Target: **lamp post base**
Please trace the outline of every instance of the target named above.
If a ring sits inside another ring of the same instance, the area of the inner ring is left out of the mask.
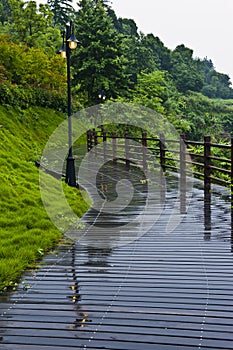
[[[76,179],[75,168],[74,157],[72,156],[68,156],[66,160],[66,176],[65,181],[69,186],[74,187],[78,187],[77,184]]]

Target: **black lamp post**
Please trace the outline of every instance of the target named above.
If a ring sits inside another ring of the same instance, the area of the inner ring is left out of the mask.
[[[74,33],[74,26],[72,21],[66,25],[66,30],[63,34],[63,43],[62,48],[59,52],[63,58],[66,58],[67,64],[67,101],[68,123],[68,155],[66,161],[66,176],[65,180],[68,185],[73,187],[77,187],[74,161],[72,145],[72,117],[71,94],[71,85],[70,64],[70,60],[71,50],[75,49],[80,42],[76,39]]]
[[[101,90],[98,95],[99,100],[100,98],[101,103],[102,103],[106,100],[106,96],[104,90]],[[104,129],[102,121],[102,114],[101,116],[101,123],[100,127],[102,134],[104,131]]]

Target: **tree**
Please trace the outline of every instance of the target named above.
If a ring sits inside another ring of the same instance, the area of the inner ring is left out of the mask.
[[[72,0],[48,0],[47,2],[50,7],[50,8],[53,13],[53,21],[54,25],[62,28],[63,27],[69,22],[72,17],[73,19],[74,13],[74,9],[72,5]]]
[[[180,92],[184,93],[189,90],[193,91],[197,91],[197,92],[201,90],[204,84],[204,75],[200,67],[199,60],[194,60],[192,57],[194,51],[188,48],[183,45],[179,45],[171,54],[171,67],[170,71],[172,75],[177,88]]]
[[[170,50],[164,46],[164,45],[160,39],[152,34],[148,34],[148,35],[142,37],[142,44],[147,50],[151,52],[151,55],[153,55],[158,67],[163,70],[165,70],[169,71],[170,69]]]
[[[203,94],[211,98],[216,98],[229,99],[233,98],[233,90],[231,87],[231,83],[230,78],[228,75],[221,73],[216,72],[215,70],[211,70],[208,74],[206,80],[206,81],[201,91]]]
[[[58,28],[52,28],[52,21],[53,15],[48,5],[40,4],[38,8],[36,1],[25,2],[21,0],[9,0],[11,8],[11,16],[9,20],[9,33],[14,42],[20,43],[24,43],[30,47],[34,47],[38,48],[43,49],[46,54],[53,56],[56,51],[57,47],[61,45],[60,32]]]
[[[143,72],[152,72],[156,69],[161,68],[163,69],[161,63],[160,58],[157,51],[148,44],[147,43],[147,36],[149,39],[150,36],[157,40],[152,34],[145,36],[142,32],[138,33],[138,29],[137,25],[133,19],[123,18],[117,18],[115,13],[112,9],[108,10],[108,11],[114,23],[114,25],[118,32],[124,35],[124,39],[125,49],[124,54],[127,58],[129,60],[128,71],[132,76],[134,85],[137,81],[137,75]],[[170,56],[169,50],[164,47],[164,50],[167,50],[167,55],[169,59]],[[165,58],[163,62],[165,66]]]
[[[165,100],[166,96],[166,81],[165,79],[166,73],[159,70],[157,70],[151,73],[142,73],[138,78],[138,82],[134,93],[133,102],[136,103],[141,104],[147,107],[155,110],[160,113],[165,113],[165,110],[163,104]]]
[[[36,46],[37,39],[41,34],[45,34],[47,30],[52,24],[52,13],[47,5],[40,4],[38,9],[36,1],[25,2],[21,0],[9,0],[11,8],[10,29],[10,33],[14,40],[16,41],[25,43],[30,46]]]
[[[4,24],[4,23],[8,21],[8,20],[11,15],[11,9],[9,3],[9,1],[7,0],[1,0],[0,7],[0,21],[3,26]]]
[[[123,38],[116,30],[112,21],[106,10],[105,6],[100,0],[96,3],[90,0],[82,0],[79,4],[80,8],[75,21],[75,26],[78,37],[82,44],[72,55],[72,64],[75,68],[74,73],[74,78],[75,84],[80,84],[81,91],[86,91],[88,96],[88,105],[92,105],[99,102],[98,97],[100,91],[104,90],[107,98],[115,98],[121,94],[125,95],[130,87],[130,74],[127,73],[128,60],[125,58],[124,53],[125,48],[123,44]]]
[[[202,70],[204,74],[204,85],[201,91],[204,95],[210,98],[216,98],[229,99],[233,98],[233,90],[231,86],[231,84],[230,77],[226,74],[220,73],[215,70],[212,61],[207,59],[208,58],[204,58],[204,60],[200,61],[200,67]]]
[[[11,75],[6,69],[4,66],[0,66],[0,84],[3,83],[8,82],[6,81],[10,81],[11,77]]]
[[[1,74],[8,78],[13,84],[38,87],[49,89],[62,89],[66,86],[65,71],[65,65],[62,59],[57,55],[49,58],[43,51],[37,48],[30,48],[25,45],[13,43],[8,36],[0,36],[0,64],[3,68],[1,70]]]
[[[138,33],[138,29],[136,24],[133,19],[121,18],[117,19],[114,11],[110,9],[108,11],[112,20],[117,31],[123,35],[124,48],[124,56],[128,59],[129,63],[127,68],[127,72],[131,75],[131,79],[133,84],[137,84],[137,76],[143,72],[153,72],[159,66],[159,62],[157,58],[153,53],[153,52],[146,47],[143,42],[144,35],[142,33]]]

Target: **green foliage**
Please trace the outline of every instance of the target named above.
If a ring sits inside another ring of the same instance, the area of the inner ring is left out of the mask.
[[[137,83],[137,78],[142,72],[151,73],[157,69],[169,72],[178,91],[185,95],[190,91],[201,92],[208,97],[226,99],[233,98],[233,92],[229,76],[216,71],[212,62],[206,58],[202,60],[193,58],[193,51],[182,44],[172,51],[165,47],[160,39],[152,34],[138,33],[137,25],[132,19],[124,18],[118,18],[108,1],[80,0],[78,12],[73,11],[71,0],[48,0],[47,4],[36,5],[36,1],[10,0],[3,0],[0,7],[2,16],[0,32],[9,33],[15,42],[26,44],[30,47],[42,49],[47,55],[51,56],[61,44],[61,36],[57,26],[64,29],[66,21],[73,16],[76,23],[76,32],[83,45],[73,53],[72,63],[75,68],[74,90],[82,97],[87,96],[86,104],[91,105],[99,102],[98,95],[100,90],[105,90],[107,97],[116,98],[120,96],[128,96],[133,93],[133,89]],[[29,61],[29,66],[23,57],[23,67],[30,67],[26,80],[31,84],[33,79],[47,70],[43,57],[36,50],[33,55],[38,57],[38,67]],[[15,51],[15,57],[22,57]],[[6,56],[12,57],[7,51]],[[20,67],[20,61],[15,65]],[[45,73],[45,79],[49,78]],[[17,74],[12,77],[18,78]]]
[[[65,27],[66,23],[68,23],[74,15],[74,10],[72,4],[72,0],[48,0],[48,2],[47,2],[50,7],[50,8],[53,13],[53,21],[54,25],[63,28]]]
[[[179,45],[171,54],[171,73],[173,77],[176,86],[179,91],[183,93],[189,90],[196,91],[200,91],[203,86],[204,82],[204,77],[202,73],[199,68],[199,64],[198,60],[192,59],[193,51],[183,45]]]
[[[0,27],[0,34],[8,34],[15,43],[23,43],[31,47],[40,48],[48,55],[53,56],[61,42],[60,33],[59,29],[52,26],[52,22],[53,14],[48,6],[44,4],[37,6],[36,1],[30,1],[26,2],[21,0],[4,0],[2,6],[4,6],[3,10],[8,13],[8,16]]]
[[[162,71],[157,70],[152,73],[147,74],[143,73],[138,77],[138,83],[135,90],[133,102],[139,104],[141,104],[147,107],[157,111],[159,113],[165,113],[165,110],[163,106],[163,103],[166,98],[166,78],[165,80],[166,73]]]
[[[61,234],[50,222],[41,202],[38,183],[38,172],[33,163],[40,155],[44,144],[53,130],[65,116],[47,109],[51,108],[65,112],[67,103],[66,62],[54,54],[61,43],[60,29],[70,17],[74,17],[76,35],[82,43],[71,55],[73,81],[72,92],[79,102],[74,104],[74,110],[101,102],[98,98],[99,92],[104,90],[107,99],[132,102],[149,107],[161,114],[161,123],[166,120],[173,124],[180,133],[185,132],[188,139],[201,140],[204,134],[212,134],[217,142],[228,133],[233,133],[233,92],[229,76],[216,71],[211,60],[194,59],[192,50],[180,44],[173,52],[165,47],[161,40],[152,34],[145,35],[138,32],[137,24],[131,19],[117,17],[114,11],[105,0],[80,0],[78,11],[74,13],[70,0],[48,0],[48,4],[37,5],[36,1],[10,0],[2,0],[0,6],[0,33],[6,35],[0,35],[0,105],[0,141],[0,174],[1,182],[0,203],[1,207],[0,220],[0,237],[1,241],[0,254],[0,290],[15,285],[17,279],[24,269],[34,263],[39,258],[61,238]],[[67,199],[77,215],[81,216],[88,206],[81,198],[79,191],[69,188],[64,184]],[[48,175],[48,186],[56,188],[57,181]],[[66,225],[69,217],[61,216],[61,225]],[[125,126],[119,124],[121,135]],[[221,165],[227,168],[227,162],[223,161]],[[196,155],[203,150],[195,149]],[[44,106],[45,110],[34,106]],[[129,132],[141,132],[133,129]],[[143,115],[137,116],[142,121]]]
[[[40,49],[34,47],[30,48],[28,46],[14,43],[7,35],[0,35],[0,103],[23,108],[27,108],[30,106],[39,106],[53,108],[57,110],[65,111],[67,103],[66,96],[64,93],[64,88],[66,92],[65,64],[63,60],[58,56],[48,56]]]
[[[31,48],[25,45],[15,43],[7,36],[2,35],[0,38],[0,65],[4,67],[11,77],[11,82],[16,84],[27,85],[49,89],[58,89],[62,90],[66,85],[66,81],[64,73],[65,71],[65,66],[63,60],[58,56],[48,57],[42,50],[33,47]]]
[[[54,91],[44,90],[46,89],[18,85],[9,83],[10,82],[0,83],[0,105],[8,105],[24,109],[33,106],[39,106],[53,109],[59,111],[65,112],[67,108],[67,98],[61,93]],[[76,103],[76,108],[79,109],[82,107]]]
[[[233,98],[233,91],[228,75],[216,72],[212,61],[206,58],[202,60],[193,58],[193,50],[180,44],[172,51],[165,47],[160,39],[151,34],[138,33],[137,25],[134,20],[126,18],[118,18],[107,0],[83,0],[79,2],[79,11],[73,12],[70,0],[48,0],[48,4],[38,6],[35,1],[26,2],[22,0],[3,0],[1,6],[4,18],[1,32],[8,32],[10,36],[0,35],[0,103],[25,108],[34,105],[54,108],[65,111],[66,107],[66,62],[54,54],[56,50],[61,44],[61,33],[56,24],[64,29],[64,21],[74,15],[75,32],[82,45],[72,52],[71,58],[72,94],[74,98],[79,103],[74,103],[73,110],[77,111],[83,106],[93,105],[100,102],[99,93],[104,90],[107,100],[131,101],[147,106],[164,115],[175,126],[178,131],[187,133],[189,138],[200,139],[205,133],[211,133],[218,137],[223,133],[233,133],[232,104],[218,99],[224,99]],[[4,15],[7,11],[12,15],[9,19]]]
[[[205,58],[201,63],[201,67],[204,73],[205,78],[204,85],[201,91],[202,93],[210,98],[217,98],[228,99],[233,98],[233,91],[231,87],[231,84],[229,76],[225,74],[219,73],[214,70],[214,67],[212,61]]]
[[[233,130],[233,126],[232,122],[233,118],[233,108],[232,104],[228,104],[223,100],[213,100],[206,97],[199,93],[190,93],[189,95],[180,97],[180,101],[182,101],[180,109],[180,116],[184,119],[188,120],[190,124],[190,129],[187,133],[187,137],[190,139],[197,140],[203,139],[203,136],[208,134],[213,136],[216,138],[220,138],[223,133],[227,132],[231,133]]]
[[[35,46],[37,38],[42,34],[46,33],[47,28],[52,25],[52,13],[47,5],[40,4],[38,10],[36,1],[25,2],[21,0],[9,0],[10,5],[11,9],[11,13],[10,32],[13,38],[19,42],[23,42],[30,46]]]
[[[154,63],[159,69],[163,70],[170,71],[171,65],[171,59],[170,57],[171,53],[169,49],[165,47],[161,40],[157,37],[156,38],[153,34],[149,34],[147,35],[142,37],[141,42],[142,40],[142,45],[150,55],[151,59],[153,56]]]
[[[233,91],[230,86],[230,79],[228,75],[219,73],[215,71],[212,71],[209,75],[209,83],[206,83],[203,87],[201,91],[203,94],[211,98],[215,98],[219,97],[224,99],[228,99],[233,98]]]
[[[0,107],[0,138],[1,142],[0,153],[0,178],[1,182],[0,201],[1,208],[0,217],[0,238],[1,242],[0,251],[0,290],[3,290],[9,286],[13,286],[24,269],[31,266],[49,249],[59,242],[61,234],[53,225],[46,213],[41,200],[39,188],[39,175],[38,170],[35,166],[35,160],[39,158],[45,143],[54,129],[65,117],[60,113],[56,113],[51,110],[37,108],[25,110],[15,110],[9,107],[7,108]],[[87,210],[88,206],[83,200],[79,191],[64,184],[64,190],[68,200],[73,210],[80,216]],[[55,188],[58,184],[57,180],[47,175],[50,188]]]
[[[216,157],[216,159],[211,159],[211,166],[221,169],[224,171],[213,169],[211,169],[211,174],[213,183],[221,183],[221,180],[225,181],[230,183],[230,174],[225,173],[224,170],[230,170],[231,166],[229,161],[231,157],[230,153],[230,149],[225,149],[211,146],[211,157]],[[204,149],[204,145],[188,145],[187,151],[192,155],[192,159],[193,163],[192,167],[194,172],[199,173],[194,176],[204,179],[204,168],[203,161]],[[221,138],[220,144],[225,145],[229,145],[229,140],[225,141]],[[212,142],[219,142],[219,140],[212,139]]]
[[[88,105],[92,105],[99,102],[98,96],[100,91],[104,90],[107,98],[115,98],[120,95],[125,95],[129,89],[130,81],[127,71],[128,60],[124,55],[124,47],[121,35],[115,30],[114,25],[111,19],[107,14],[105,7],[100,0],[96,5],[90,0],[82,0],[79,4],[80,8],[75,21],[75,26],[78,37],[82,44],[72,55],[72,62],[75,67],[74,75],[75,83],[79,83],[81,91],[86,91],[88,98]]]
[[[1,0],[0,7],[0,21],[3,26],[5,22],[8,21],[8,20],[11,15],[11,9],[9,4],[9,0]]]
[[[0,83],[4,83],[8,81],[10,78],[11,80],[11,75],[6,69],[4,66],[0,66]]]

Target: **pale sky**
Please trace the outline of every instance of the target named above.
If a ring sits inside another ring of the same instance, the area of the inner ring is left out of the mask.
[[[183,44],[194,51],[194,57],[204,58],[205,57],[212,60],[216,70],[229,75],[233,84],[233,42],[232,38],[233,34],[233,0],[137,0],[110,0],[111,5],[118,17],[131,18],[135,20],[139,30],[145,34],[152,33],[160,38],[166,47],[173,49],[178,45]],[[73,0],[74,6],[80,1]],[[37,0],[37,2],[48,2],[45,0]]]
[[[202,58],[207,57],[212,60],[216,70],[229,75],[233,85],[233,44],[232,40],[233,30],[233,0],[132,0],[111,0],[112,7],[115,11],[118,17],[134,18],[139,30],[146,34],[151,33],[159,37],[167,48],[174,49],[178,44],[182,44],[194,50],[194,57]]]

